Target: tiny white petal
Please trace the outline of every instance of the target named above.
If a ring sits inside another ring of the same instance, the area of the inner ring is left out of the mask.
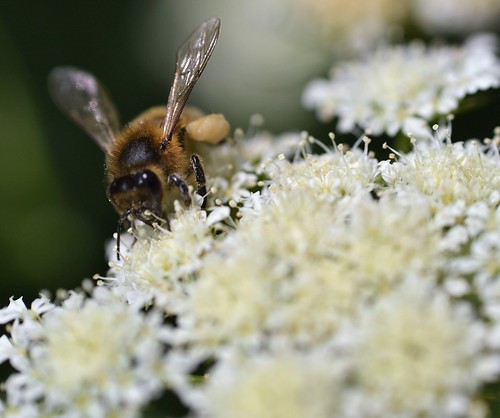
[[[451,295],[455,297],[460,297],[465,295],[470,290],[470,286],[468,282],[461,278],[457,278],[453,279],[451,278],[444,281],[444,286],[447,292]]]
[[[230,213],[230,208],[226,206],[220,206],[213,209],[208,216],[206,221],[207,225],[213,225],[229,217]]]
[[[42,295],[41,297],[34,300],[31,305],[31,309],[34,313],[38,315],[42,315],[56,307],[55,306],[52,302],[51,304],[50,300],[47,297]]]
[[[6,335],[2,335],[0,338],[0,364],[7,360],[8,359],[12,356],[14,352],[14,348],[12,344]]]
[[[21,297],[16,300],[12,296],[9,300],[9,304],[7,307],[0,309],[0,323],[6,323],[18,318],[22,318],[27,314],[28,310]]]

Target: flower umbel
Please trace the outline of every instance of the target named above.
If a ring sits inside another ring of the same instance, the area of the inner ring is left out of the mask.
[[[351,332],[359,338],[352,350],[354,376],[360,400],[358,416],[380,417],[407,414],[411,416],[428,416],[436,414],[443,417],[464,416],[475,416],[478,406],[471,396],[486,379],[500,371],[498,362],[489,364],[490,370],[485,375],[483,366],[489,360],[485,348],[486,327],[476,320],[468,306],[454,306],[445,294],[427,284],[414,279],[406,281],[392,294],[380,299],[371,310],[363,313],[361,322]]]
[[[184,297],[184,285],[200,267],[204,256],[211,250],[215,243],[213,235],[214,225],[228,217],[229,213],[229,207],[222,206],[212,210],[210,215],[198,207],[194,207],[188,210],[178,210],[176,218],[171,221],[171,230],[159,228],[153,234],[138,241],[130,250],[122,263],[112,262],[111,274],[114,278],[108,278],[120,292],[125,292],[125,297],[130,301],[137,301],[141,303],[149,303],[152,299],[156,299],[156,304],[167,310],[175,309],[172,305]]]
[[[36,407],[43,416],[85,416],[106,417],[115,414],[126,417],[137,417],[140,408],[160,393],[164,379],[161,374],[162,344],[160,339],[162,326],[160,314],[153,312],[145,314],[113,296],[106,288],[97,288],[90,298],[74,293],[60,306],[42,315],[37,321],[39,331],[35,333],[25,329],[28,324],[24,321],[15,321],[11,328],[13,338],[22,329],[25,338],[20,341],[14,338],[12,344],[16,351],[23,351],[26,363],[20,368],[14,354],[7,356],[13,366],[18,372],[10,376],[6,383],[9,406],[12,410]]]
[[[200,408],[207,411],[207,417],[229,418],[237,416],[243,418],[259,417],[296,418],[308,417],[325,418],[333,416],[339,410],[339,380],[342,375],[340,366],[325,366],[330,360],[319,353],[305,354],[285,352],[278,356],[258,356],[247,358],[234,353],[214,371]]]
[[[415,142],[413,152],[398,155],[398,160],[377,161],[368,150],[369,138],[363,137],[355,147],[347,151],[341,145],[320,155],[311,154],[303,136],[296,151],[270,159],[258,150],[252,162],[236,164],[207,211],[196,207],[177,211],[168,231],[159,227],[144,234],[137,232],[136,240],[120,262],[114,261],[108,278],[88,295],[74,292],[59,306],[42,297],[28,308],[21,299],[12,299],[9,306],[0,310],[0,321],[8,324],[7,333],[0,337],[0,360],[9,361],[15,372],[5,381],[6,401],[1,412],[8,417],[137,417],[152,400],[171,389],[195,417],[256,416],[381,417],[394,416],[484,417],[489,408],[481,394],[488,383],[500,377],[500,300],[498,252],[500,243],[498,131],[494,139],[453,144],[438,128],[434,137]],[[223,198],[230,189],[245,191],[227,201]],[[242,171],[244,179],[259,178],[257,182],[240,181]],[[226,153],[235,157],[228,143]]]
[[[493,36],[480,35],[470,38],[462,47],[438,46],[427,47],[417,42],[405,46],[387,47],[381,48],[362,60],[345,63],[333,68],[330,79],[313,80],[304,90],[303,103],[307,108],[316,110],[319,119],[326,122],[337,116],[339,120],[338,129],[344,132],[350,132],[357,127],[369,131],[374,135],[385,133],[394,137],[399,131],[416,135],[427,135],[425,124],[440,115],[445,115],[456,110],[461,99],[478,91],[498,87],[500,83],[500,62],[495,55],[496,41]]]

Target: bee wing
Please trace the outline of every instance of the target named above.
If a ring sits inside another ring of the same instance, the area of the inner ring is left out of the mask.
[[[212,54],[218,39],[220,28],[220,18],[213,17],[203,23],[190,35],[179,49],[177,53],[176,66],[173,83],[169,95],[167,105],[167,113],[164,128],[163,138],[160,148],[164,150],[171,138],[182,111],[193,88],[199,78]]]
[[[116,110],[105,90],[94,76],[84,71],[71,67],[56,67],[49,73],[48,84],[49,91],[54,101],[60,109],[65,114],[91,136],[103,151],[107,153],[120,127]]]

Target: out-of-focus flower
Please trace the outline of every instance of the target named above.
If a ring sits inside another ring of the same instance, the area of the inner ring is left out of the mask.
[[[415,18],[419,25],[432,34],[467,34],[476,31],[495,30],[500,23],[500,3],[496,0],[442,0],[438,2],[431,0],[412,0],[412,6]]]
[[[379,49],[364,59],[342,64],[332,69],[331,78],[314,80],[305,88],[303,102],[308,109],[315,109],[319,118],[326,122],[335,117],[339,118],[338,129],[344,132],[352,132],[358,127],[375,135],[386,133],[393,137],[400,131],[418,136],[427,135],[429,130],[424,129],[428,122],[440,115],[445,115],[456,110],[464,96],[500,86],[500,62],[495,55],[495,39],[488,35],[479,35],[469,39],[462,47],[436,46],[428,47],[416,42],[407,46],[387,47]]]
[[[286,418],[301,418],[305,417],[326,418],[333,416],[339,410],[341,389],[339,385],[342,375],[341,360],[332,365],[331,358],[315,353],[303,353],[284,352],[273,356],[266,355],[249,358],[236,354],[232,355],[218,366],[214,370],[199,409],[205,412],[207,417],[228,418],[236,417],[246,418],[263,417]]]
[[[316,32],[316,36],[322,37],[332,44],[332,48],[346,48],[363,50],[388,36],[388,30],[403,23],[409,11],[409,4],[406,0],[402,1],[386,0],[362,0],[358,1],[340,0],[289,0],[292,6],[292,13],[297,14],[297,20],[310,30]]]
[[[401,287],[389,296],[380,298],[372,309],[363,313],[361,323],[356,325],[352,332],[355,342],[352,353],[353,359],[353,386],[356,401],[348,402],[349,416],[385,417],[402,415],[411,417],[426,416],[456,417],[461,416],[481,416],[485,405],[477,404],[472,395],[483,384],[498,375],[500,371],[500,360],[492,361],[487,349],[485,325],[464,305],[454,306],[446,295],[427,283],[423,283],[418,279],[404,281]]]
[[[163,352],[161,339],[162,329],[162,318],[157,311],[146,314],[117,298],[105,288],[95,289],[91,299],[74,293],[59,307],[47,311],[36,318],[37,328],[34,333],[26,319],[16,318],[11,327],[12,342],[9,347],[2,344],[3,360],[8,359],[17,372],[11,375],[5,383],[8,401],[6,411],[18,411],[21,417],[30,417],[30,411],[37,410],[40,416],[63,417],[81,417],[86,416],[103,417],[115,414],[125,417],[136,417],[141,408],[161,391],[164,380],[161,370]],[[21,352],[25,360],[21,365],[17,358]],[[24,338],[16,338],[21,331]]]
[[[353,302],[352,285],[342,277],[333,257],[333,247],[336,238],[332,227],[335,220],[332,208],[326,205],[311,192],[288,193],[287,199],[263,207],[252,216],[243,219],[237,231],[229,234],[218,246],[218,251],[206,258],[200,273],[200,280],[192,282],[187,289],[189,296],[180,307],[178,314],[179,331],[193,343],[207,347],[219,347],[224,344],[250,346],[257,344],[271,345],[277,339],[284,338],[292,344],[301,343],[309,346],[326,338],[335,329],[340,313],[349,308]]]
[[[287,341],[287,345],[312,346],[323,342],[331,336],[342,321],[355,313],[358,306],[387,292],[408,274],[417,274],[430,279],[436,276],[440,263],[438,247],[439,232],[432,226],[430,209],[424,205],[405,204],[387,197],[376,203],[369,195],[361,195],[336,206],[323,201],[313,188],[309,190],[300,188],[294,191],[289,190],[274,199],[251,216],[243,219],[237,231],[230,234],[219,244],[217,252],[208,256],[199,272],[200,279],[189,284],[186,290],[190,296],[179,305],[178,316],[179,333],[196,345],[215,348],[226,345],[250,347],[255,345],[274,346],[279,341]]]

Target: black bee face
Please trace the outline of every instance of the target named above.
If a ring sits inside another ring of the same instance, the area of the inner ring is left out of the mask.
[[[148,169],[120,177],[112,181],[109,187],[108,194],[110,200],[117,209],[119,213],[126,216],[130,215],[148,224],[152,224],[156,220],[154,216],[158,217],[162,217],[162,185],[157,175]]]

